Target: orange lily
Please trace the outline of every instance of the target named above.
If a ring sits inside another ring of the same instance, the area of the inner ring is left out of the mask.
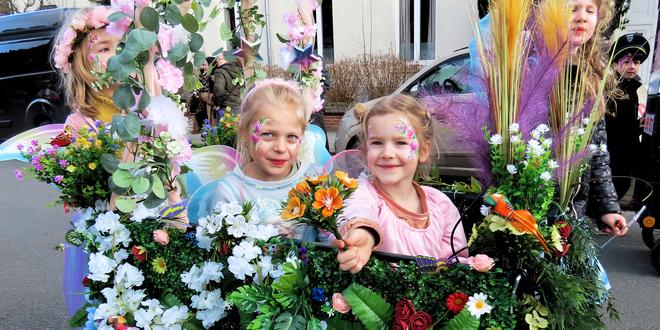
[[[319,175],[321,176],[313,177],[308,177],[307,179],[311,184],[316,185],[320,184],[321,183],[326,180],[327,180],[328,176],[329,175]]]
[[[342,183],[346,188],[350,189],[357,188],[358,184],[358,182],[356,179],[352,178],[349,177],[348,174],[342,171],[337,171],[336,170],[335,175]]]
[[[303,181],[300,182],[295,185],[295,190],[303,194],[307,194],[311,193],[311,188],[307,182]]]
[[[285,220],[290,220],[300,218],[304,215],[305,210],[305,206],[298,197],[293,197],[289,199],[286,208],[282,212],[282,218]]]
[[[339,210],[343,205],[343,200],[341,196],[339,196],[339,192],[335,187],[331,187],[326,190],[322,188],[317,190],[314,195],[315,201],[311,204],[314,209],[322,209],[322,217],[329,217],[333,214],[335,210]]]

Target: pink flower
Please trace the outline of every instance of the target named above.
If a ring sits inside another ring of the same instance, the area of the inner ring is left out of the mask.
[[[62,175],[58,175],[54,177],[54,181],[57,183],[61,183],[63,179],[63,176]]]
[[[345,314],[350,311],[350,307],[341,293],[334,293],[332,297],[332,306],[336,311],[340,313]]]
[[[484,254],[477,254],[476,256],[472,256],[467,259],[467,263],[475,270],[479,272],[486,272],[490,270],[494,265],[494,263],[493,259],[488,256]]]
[[[169,236],[168,232],[162,229],[158,229],[153,231],[153,240],[162,245],[167,245],[169,242]]]
[[[103,27],[109,23],[108,17],[111,13],[111,9],[107,7],[103,6],[97,6],[92,9],[88,12],[87,21],[87,25],[92,29],[97,29]]]
[[[150,5],[151,4],[151,0],[136,0],[136,5],[138,8],[142,8]]]
[[[21,170],[17,169],[15,171],[15,176],[18,181],[23,181],[24,177],[24,175]]]
[[[85,28],[85,17],[80,17],[83,15],[77,15],[72,19],[71,23],[71,27],[76,30],[79,31],[83,31]]]
[[[111,0],[111,8],[112,8],[116,11],[120,11],[127,14],[127,15],[134,16],[134,5],[135,1],[131,0]]]
[[[172,93],[176,93],[183,85],[184,81],[183,76],[183,72],[179,69],[174,66],[168,61],[163,59],[159,59],[156,63],[156,69],[159,77],[158,81],[161,87]]]
[[[172,45],[172,28],[166,24],[162,24],[159,28],[158,37],[158,41],[160,45],[162,51],[162,55],[163,57],[167,57],[168,51],[171,49]]]
[[[285,13],[283,17],[288,29],[294,28],[300,24],[300,20],[298,15],[297,14],[289,13]]]
[[[106,32],[110,33],[109,34],[121,37],[122,36],[126,33],[132,21],[130,18],[125,17],[115,22],[111,22],[106,28]]]

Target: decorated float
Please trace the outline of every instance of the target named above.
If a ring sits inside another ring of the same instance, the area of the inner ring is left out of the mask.
[[[85,252],[87,256],[64,275],[80,281],[78,296],[85,301],[72,316],[70,326],[94,329],[211,329],[423,329],[604,328],[602,312],[615,316],[588,223],[569,212],[571,196],[591,147],[588,139],[603,111],[598,103],[569,91],[565,32],[569,14],[564,0],[546,0],[536,7],[531,0],[492,1],[490,29],[480,28],[473,56],[482,60],[475,77],[483,86],[470,104],[453,101],[450,95],[428,95],[424,99],[432,114],[449,125],[477,155],[484,172],[480,179],[486,189],[465,205],[481,207],[481,214],[466,218],[470,257],[466,260],[394,255],[377,252],[359,274],[339,271],[335,249],[319,243],[295,241],[278,236],[265,208],[278,207],[281,219],[317,226],[341,238],[336,227],[344,202],[357,187],[355,160],[329,159],[311,144],[308,156],[327,168],[327,174],[298,182],[286,201],[217,204],[211,214],[202,214],[198,204],[209,190],[204,188],[241,162],[231,147],[213,146],[191,150],[185,135],[187,124],[178,100],[177,90],[195,88],[193,69],[203,61],[201,29],[208,2],[194,0],[190,12],[180,10],[178,1],[113,6],[108,20],[126,28],[121,51],[111,59],[105,82],[120,84],[112,100],[124,112],[98,133],[81,131],[78,138],[42,131],[39,139],[18,145],[28,134],[3,144],[4,152],[15,147],[30,164],[28,171],[41,181],[57,186],[61,191],[59,202],[76,213],[66,237],[67,245]],[[314,0],[298,0],[298,12],[285,16],[291,30],[283,37],[290,70],[315,100],[313,109],[320,109],[320,59],[312,52]],[[225,57],[240,60],[245,70],[240,83],[247,85],[266,76],[253,66],[258,57],[259,31],[264,19],[252,1],[225,1],[210,10],[213,18],[221,6],[239,6],[242,23],[238,31],[223,30],[223,38],[236,40],[240,50]],[[149,49],[155,48],[156,67],[168,67],[167,75],[181,77],[179,83],[165,84],[163,95],[154,95],[142,74]],[[178,185],[190,204],[167,205],[166,195]],[[132,161],[123,161],[116,153],[128,144],[135,146]],[[172,44],[165,45],[161,33],[178,33]],[[176,222],[175,217],[186,212],[191,222]],[[117,196],[114,209],[107,203],[112,192]],[[455,254],[467,247],[453,246]]]

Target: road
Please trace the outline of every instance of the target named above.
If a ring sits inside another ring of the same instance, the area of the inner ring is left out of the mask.
[[[66,329],[68,320],[61,289],[61,276],[63,268],[63,253],[56,251],[53,246],[63,241],[69,218],[60,207],[47,208],[47,204],[57,198],[57,192],[48,186],[27,178],[20,184],[14,177],[14,169],[23,166],[19,161],[0,162],[0,223],[3,227],[0,231],[0,329]],[[660,329],[660,274],[656,273],[650,262],[650,252],[642,242],[639,226],[631,226],[630,234],[609,244],[602,252],[602,261],[608,273],[617,307],[621,314],[621,323],[607,322],[612,329]],[[607,237],[599,237],[598,242],[604,242]]]

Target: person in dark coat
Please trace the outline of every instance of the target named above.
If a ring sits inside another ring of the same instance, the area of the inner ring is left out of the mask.
[[[227,61],[222,54],[217,59],[217,64],[218,66],[214,74],[214,91],[213,98],[214,104],[222,110],[224,110],[228,107],[230,107],[232,115],[238,115],[240,111],[240,96],[241,90],[240,86],[233,83],[234,79],[242,74],[242,67],[236,63]]]
[[[614,178],[614,185],[619,196],[624,196],[631,185],[630,177],[641,177],[643,168],[643,153],[640,138],[642,132],[641,119],[645,110],[644,100],[640,106],[639,94],[646,95],[645,88],[641,82],[638,73],[640,66],[647,58],[650,50],[649,42],[640,33],[630,33],[620,37],[612,49],[612,66],[614,70],[618,89],[623,93],[608,103],[608,111],[606,115],[606,125],[608,148],[610,155],[610,164]],[[634,196],[641,196],[640,185],[636,185]]]

